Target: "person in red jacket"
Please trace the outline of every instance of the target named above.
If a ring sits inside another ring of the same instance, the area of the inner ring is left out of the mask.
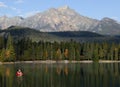
[[[20,69],[16,72],[16,76],[19,77],[23,76],[23,74],[21,70]]]

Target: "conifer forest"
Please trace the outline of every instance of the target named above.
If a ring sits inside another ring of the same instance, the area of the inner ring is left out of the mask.
[[[120,44],[118,43],[97,42],[88,42],[82,43],[74,41],[74,40],[59,42],[53,41],[55,42],[50,42],[44,41],[34,42],[28,38],[27,39],[25,38],[20,40],[14,41],[10,34],[9,36],[8,34],[7,38],[5,38],[1,36],[0,39],[0,61],[4,62],[15,61],[26,61],[43,60],[53,60],[57,61],[62,60],[70,60],[70,61],[74,60],[78,61],[87,60],[99,61],[100,60],[119,60],[120,58]]]

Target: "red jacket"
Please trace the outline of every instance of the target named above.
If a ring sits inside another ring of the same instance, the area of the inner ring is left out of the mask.
[[[16,77],[17,75],[18,77],[23,76],[23,73],[21,71],[17,71],[16,73]]]

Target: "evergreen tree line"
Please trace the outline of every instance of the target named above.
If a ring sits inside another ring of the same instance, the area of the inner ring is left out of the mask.
[[[90,43],[88,42],[84,43],[80,43],[72,40],[68,42],[43,42],[45,41],[33,42],[28,38],[29,39],[25,39],[25,38],[18,41],[13,42],[12,36],[8,35],[7,39],[4,39],[4,37],[0,37],[0,61],[17,61],[38,60],[72,60],[91,60],[95,61],[102,60],[119,60],[120,58],[120,44],[116,43],[105,43],[107,42],[100,43],[94,42]]]

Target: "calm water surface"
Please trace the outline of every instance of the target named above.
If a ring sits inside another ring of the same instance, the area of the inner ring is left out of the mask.
[[[0,65],[0,87],[120,87],[120,63],[99,63],[101,64],[95,63],[89,63],[73,64],[69,64],[71,63],[65,64],[59,63],[57,64],[23,64],[9,65],[11,64],[5,65]],[[20,77],[16,77],[15,72],[16,74],[17,69],[19,69],[19,68],[23,71],[24,75],[25,76]]]

